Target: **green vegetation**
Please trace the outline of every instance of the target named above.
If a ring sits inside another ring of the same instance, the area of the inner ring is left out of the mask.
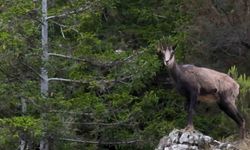
[[[26,147],[33,149],[38,146],[42,138],[48,139],[50,148],[61,150],[74,149],[114,149],[118,150],[135,149],[153,149],[161,137],[175,128],[183,128],[186,123],[186,114],[183,107],[185,100],[173,88],[166,70],[156,49],[157,41],[166,40],[172,44],[177,44],[177,58],[179,62],[193,63],[204,66],[208,66],[226,72],[234,64],[238,67],[232,67],[229,72],[241,85],[241,96],[238,104],[245,117],[250,121],[250,105],[248,101],[250,84],[248,58],[250,54],[248,42],[249,23],[243,17],[241,23],[233,19],[239,14],[243,14],[240,3],[231,3],[214,1],[202,3],[198,0],[92,0],[48,0],[48,45],[50,56],[47,62],[41,59],[43,50],[41,42],[42,14],[41,0],[0,0],[0,116],[0,149],[18,149],[21,139],[27,143]],[[205,133],[220,139],[236,133],[237,129],[232,121],[216,107],[199,104],[195,121],[196,128]],[[49,77],[49,87],[48,96],[41,96],[40,86],[41,74],[41,66],[45,66]],[[208,13],[213,7],[218,13]],[[249,16],[245,16],[249,21]]]

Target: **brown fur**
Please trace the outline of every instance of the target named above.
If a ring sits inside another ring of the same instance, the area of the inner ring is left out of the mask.
[[[177,89],[182,95],[186,97],[187,101],[188,121],[187,129],[193,129],[193,111],[195,107],[196,102],[199,101],[210,103],[217,103],[221,110],[225,112],[229,117],[233,119],[240,128],[240,132],[241,138],[245,138],[245,121],[239,113],[235,104],[235,102],[239,93],[239,87],[238,83],[226,74],[210,69],[196,66],[192,65],[179,65],[175,62],[174,51],[172,47],[165,47],[161,45],[160,50],[164,56],[164,63],[168,69],[172,78],[175,82]]]
[[[237,97],[239,93],[239,87],[238,83],[229,76],[228,75],[211,69],[201,67],[191,66],[187,67],[183,67],[182,65],[181,69],[183,73],[181,74],[180,75],[183,80],[187,80],[188,83],[192,84],[196,83],[195,87],[200,88],[199,94],[200,100],[201,98],[204,103],[207,99],[210,103],[212,99],[216,102],[219,98],[218,94],[229,94],[226,96],[234,97],[230,100],[234,100],[232,101],[234,104],[234,101]]]

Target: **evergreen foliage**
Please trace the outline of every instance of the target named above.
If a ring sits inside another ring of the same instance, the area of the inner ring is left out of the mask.
[[[20,145],[20,140],[26,140],[31,150],[36,148],[44,133],[51,143],[52,147],[59,150],[76,149],[117,149],[121,150],[130,149],[153,149],[160,138],[174,128],[183,128],[186,123],[186,114],[183,108],[184,99],[176,93],[156,49],[157,41],[166,40],[172,44],[178,44],[176,54],[178,61],[185,61],[196,58],[199,53],[192,51],[187,51],[194,45],[187,43],[191,39],[192,31],[187,31],[185,28],[194,24],[193,19],[195,11],[189,11],[188,2],[183,0],[91,0],[48,0],[49,41],[49,61],[43,65],[41,57],[42,53],[41,42],[41,0],[0,0],[0,84],[0,149],[17,149]],[[216,109],[206,112],[211,106],[203,106],[195,118],[195,124],[199,130],[219,138],[233,134],[234,127],[225,125],[229,120]],[[49,96],[46,98],[42,96],[39,90],[41,77],[39,68],[45,65],[49,75]],[[245,94],[249,92],[249,79],[246,74],[241,76],[235,75]],[[241,102],[242,110],[246,115],[250,113],[249,107],[244,104],[247,97],[244,93]],[[229,73],[236,73],[235,69]],[[189,54],[194,52],[194,56]]]

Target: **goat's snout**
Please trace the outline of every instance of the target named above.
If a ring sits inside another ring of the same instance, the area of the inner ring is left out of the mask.
[[[167,65],[168,63],[168,61],[164,61],[164,65]]]
[[[165,60],[164,63],[166,65],[168,65],[170,60]]]

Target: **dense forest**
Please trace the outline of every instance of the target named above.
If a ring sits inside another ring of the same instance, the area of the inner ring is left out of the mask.
[[[206,1],[194,0],[0,0],[0,124],[0,149],[5,150],[19,149],[62,150],[76,149],[89,150],[95,149],[106,150],[151,150],[156,146],[160,138],[175,128],[184,128],[187,120],[187,115],[184,109],[185,100],[176,91],[156,47],[159,41],[163,40],[172,45],[176,45],[176,58],[179,64],[193,64],[210,68],[229,74],[240,84],[241,89],[237,104],[247,123],[247,128],[250,128],[250,102],[249,98],[250,80],[250,0],[210,0]],[[238,129],[234,122],[215,106],[199,103],[197,107],[194,122],[196,129],[217,139],[238,139]]]

